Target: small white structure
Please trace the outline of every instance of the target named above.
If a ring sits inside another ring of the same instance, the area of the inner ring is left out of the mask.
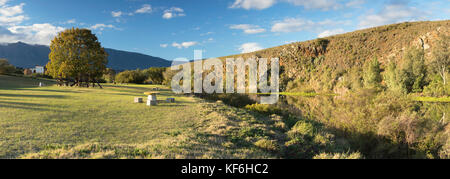
[[[134,99],[134,103],[143,103],[143,98],[137,97]]]
[[[158,105],[157,98],[157,94],[158,94],[160,93],[152,92],[148,92],[144,93],[144,94],[148,95],[147,106],[154,106]]]
[[[29,69],[33,72],[32,73],[40,74],[44,74],[45,72],[45,67],[43,66],[37,66],[34,68]]]

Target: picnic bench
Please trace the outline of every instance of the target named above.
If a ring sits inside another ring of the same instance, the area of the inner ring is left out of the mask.
[[[144,94],[148,96],[147,105],[148,106],[154,106],[158,105],[157,96],[157,95],[161,93],[155,92],[145,92]]]

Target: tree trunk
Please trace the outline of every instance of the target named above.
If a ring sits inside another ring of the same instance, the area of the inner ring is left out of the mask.
[[[443,70],[441,70],[440,75],[443,80],[444,87],[446,84],[446,68],[445,70],[446,67],[445,66],[440,68]]]
[[[97,80],[94,81],[98,84],[98,86],[101,88],[99,89],[103,89],[103,88]]]

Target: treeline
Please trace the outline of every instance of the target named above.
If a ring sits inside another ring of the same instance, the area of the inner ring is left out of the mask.
[[[10,64],[8,60],[6,59],[0,59],[0,75],[18,75],[23,74],[23,69],[21,68],[16,67]]]
[[[116,74],[116,72],[115,71],[111,69],[107,69],[103,77],[104,81],[110,83],[121,83],[125,84],[129,83],[142,84],[163,84],[165,80],[164,75],[165,71],[166,73],[166,68],[160,67],[153,67],[151,68],[146,69],[142,70],[141,69],[133,70],[127,70]]]

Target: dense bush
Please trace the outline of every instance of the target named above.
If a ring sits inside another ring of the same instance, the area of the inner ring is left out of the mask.
[[[163,73],[163,85],[171,86],[172,78],[180,71],[174,71],[169,68],[167,68]]]
[[[322,153],[318,155],[314,156],[313,160],[314,159],[362,159],[364,158],[361,153],[357,152],[355,153],[350,153],[352,154],[346,153],[333,153],[335,154],[327,153]]]
[[[108,68],[105,70],[105,74],[104,72],[103,77],[102,79],[106,82],[111,83],[115,82],[116,72],[115,70]]]
[[[136,69],[138,70],[129,71],[125,71],[120,73],[115,76],[115,81],[119,83],[125,83],[146,84],[162,84],[164,80],[164,78],[163,73],[167,70],[164,68],[151,68],[144,70]]]
[[[147,78],[146,83],[157,84],[163,84],[164,80],[164,76],[163,74],[166,70],[166,68],[150,68],[146,70],[144,70],[144,72],[147,76]]]
[[[254,143],[254,145],[262,149],[269,151],[276,152],[274,151],[279,151],[279,148],[277,142],[274,140],[261,139]]]
[[[270,114],[285,115],[287,112],[281,108],[274,105],[262,104],[250,104],[252,105],[247,105],[246,104],[245,109],[256,112],[263,114],[272,115]]]
[[[0,74],[4,74],[2,75],[13,73],[17,70],[16,69],[13,65],[9,64],[8,60],[6,59],[0,59]]]
[[[363,77],[364,81],[364,86],[367,88],[371,88],[380,89],[381,87],[382,78],[381,73],[381,69],[380,64],[377,58],[375,58],[372,60],[366,61],[366,63],[364,67],[364,73]]]
[[[118,74],[117,75],[115,78],[116,82],[121,83],[130,83],[143,84],[147,78],[145,74],[140,70],[136,70],[132,71],[125,71]]]
[[[208,100],[217,101],[222,101],[223,103],[234,107],[243,108],[247,105],[257,103],[247,95],[241,94],[230,94],[225,93],[221,94],[196,94],[197,96]]]

